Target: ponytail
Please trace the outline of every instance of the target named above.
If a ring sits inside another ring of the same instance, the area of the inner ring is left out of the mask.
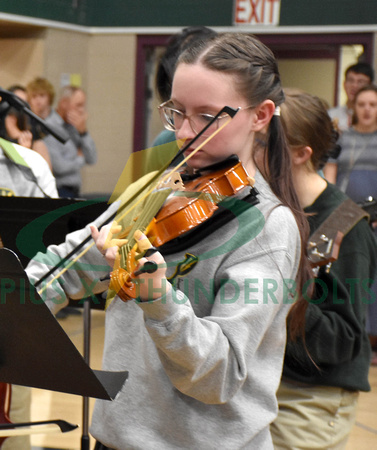
[[[279,116],[274,115],[271,120],[269,130],[268,142],[266,153],[267,179],[274,193],[284,205],[289,206],[296,220],[300,232],[301,242],[301,253],[300,266],[296,280],[297,284],[297,300],[292,306],[288,316],[288,335],[293,341],[299,336],[304,339],[305,333],[305,315],[308,304],[307,299],[311,294],[311,290],[304,293],[304,289],[306,286],[306,281],[312,277],[312,270],[307,255],[307,249],[306,244],[309,239],[309,225],[306,216],[301,207],[295,190],[293,184],[290,152],[284,130]]]

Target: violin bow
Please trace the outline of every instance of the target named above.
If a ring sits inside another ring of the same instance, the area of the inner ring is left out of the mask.
[[[37,434],[42,434],[55,433],[59,431],[63,433],[71,431],[78,428],[78,425],[74,425],[70,423],[63,420],[48,420],[46,421],[33,422],[17,423],[12,423],[0,424],[0,437],[6,437],[26,435]]]
[[[239,109],[235,110],[229,107],[224,107],[196,137],[192,140],[180,150],[170,163],[168,167],[173,164],[175,160],[179,158],[183,154],[186,149],[190,147],[195,140],[216,120],[219,116],[225,112],[229,115],[229,119],[225,122],[209,136],[195,149],[185,158],[160,179],[159,182],[161,184],[168,180],[172,173],[176,171],[188,161],[192,157],[231,121]],[[136,222],[129,233],[131,237],[132,243],[128,242],[125,246],[121,248],[123,260],[126,258],[125,248],[132,248],[134,244],[133,230],[145,228],[145,224],[149,224],[151,220],[150,215],[146,215],[141,220]],[[134,206],[135,207],[148,196],[153,192],[154,188],[152,188],[142,197],[139,200]],[[118,218],[120,219],[126,215],[126,213]],[[229,110],[233,110],[231,115]],[[157,211],[161,206],[157,206]],[[128,209],[127,213],[131,211]],[[154,217],[155,213],[151,216]]]
[[[236,109],[226,106],[221,109],[205,127],[175,155],[171,161],[163,166],[152,178],[149,182],[149,186],[153,185],[135,204],[119,216],[119,221],[128,214],[149,195],[154,191],[157,180],[162,183],[168,179],[172,173],[179,169],[183,165],[224,128],[234,117],[240,108]],[[211,125],[225,112],[229,117],[224,123],[209,136],[194,150],[185,158],[160,179],[165,170],[173,164]],[[63,258],[51,269],[36,282],[33,286],[37,287],[56,270],[61,266],[86,244],[93,238],[90,235],[79,244],[67,255]],[[74,258],[54,277],[39,290],[37,294],[41,295],[55,280],[59,278],[76,263],[76,262],[95,245],[94,241]],[[138,197],[146,187],[144,185],[122,206],[119,211],[111,216],[98,227],[101,228],[113,220],[118,214]]]

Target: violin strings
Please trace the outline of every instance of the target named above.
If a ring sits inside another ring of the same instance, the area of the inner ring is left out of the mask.
[[[156,171],[150,180],[146,184],[145,186],[152,185],[153,182],[157,181],[164,172],[166,170],[175,163],[175,160],[181,156],[187,148],[193,144],[221,115],[224,111],[232,119],[239,110],[240,108],[235,109],[226,106],[216,114],[216,115],[189,143],[182,147],[175,156],[170,163],[163,165],[160,170]],[[72,257],[92,239],[91,235],[88,235],[84,240],[73,249],[53,267],[38,280],[34,284],[35,287],[39,286],[40,284],[57,270],[61,266]],[[118,213],[133,202],[143,191],[145,187],[141,188],[135,193],[119,208]],[[100,229],[115,218],[116,213],[105,220],[99,227]],[[170,173],[177,169],[177,166],[171,170]],[[210,138],[216,134],[213,133]]]
[[[161,184],[168,180],[172,173],[176,171],[183,165],[192,157],[218,133],[233,119],[230,116],[214,133],[209,136],[195,149],[185,158],[178,164],[173,168],[159,180],[159,184]],[[146,197],[151,195],[154,190],[153,188],[146,193],[134,206],[135,207],[139,202],[143,201]],[[131,208],[119,217],[118,222],[123,218],[130,212]],[[160,208],[159,206],[158,208],[154,208],[156,213],[157,213]],[[148,223],[148,225],[151,220],[155,215],[154,213]],[[144,212],[148,210],[145,206]],[[136,232],[136,225],[134,228]]]
[[[129,247],[130,250],[134,247],[136,240],[135,242],[134,234],[136,230],[140,230],[144,232],[148,225],[156,215],[162,205],[170,194],[172,190],[171,188],[164,188],[164,189],[157,191],[152,192],[148,198],[144,208],[141,214],[134,223],[129,232],[127,236],[130,236],[129,241],[126,249],[124,245],[120,250],[122,255],[123,263],[126,259]]]

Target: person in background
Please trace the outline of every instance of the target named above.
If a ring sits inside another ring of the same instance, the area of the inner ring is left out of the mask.
[[[45,120],[51,113],[55,97],[55,90],[52,84],[45,78],[38,77],[33,80],[27,84],[26,89],[27,96],[27,100],[30,105],[32,111],[41,118]]]
[[[360,89],[355,97],[355,109],[352,127],[340,136],[339,141],[342,150],[338,159],[330,159],[324,170],[324,174],[329,181],[335,184],[352,199],[356,202],[363,203],[370,197],[377,200],[377,85],[367,85]],[[377,300],[369,304],[367,327],[373,349],[372,365],[377,365]],[[377,222],[373,222],[372,226],[377,238]],[[377,299],[377,280],[372,288]]]
[[[360,88],[373,82],[374,80],[374,72],[371,66],[368,63],[360,62],[350,66],[346,70],[343,85],[347,98],[346,104],[329,109],[328,113],[334,122],[334,124],[339,131],[342,132],[350,127],[352,123],[352,119],[354,108],[355,96]]]
[[[41,157],[38,153],[14,143],[6,141],[0,149],[0,195],[5,196],[34,197],[46,197],[57,198],[58,194],[54,177],[45,159]],[[14,152],[26,162],[25,166],[14,161]],[[11,152],[8,151],[9,143],[11,146]],[[4,147],[8,142],[7,148]]]
[[[303,449],[345,449],[346,442],[355,420],[358,392],[370,390],[368,376],[371,352],[365,325],[368,299],[370,295],[368,281],[375,276],[377,264],[377,244],[367,221],[364,217],[358,221],[342,240],[338,257],[328,269],[323,261],[316,276],[316,292],[306,311],[305,337],[294,342],[288,341],[284,362],[283,377],[278,391],[279,413],[271,428],[275,449],[280,450]],[[318,172],[323,166],[337,143],[331,120],[322,101],[316,97],[297,89],[285,89],[286,100],[281,108],[281,118],[292,154],[292,169],[294,182],[301,205],[307,213],[312,236],[323,223],[347,197],[338,188],[321,177]]]
[[[47,124],[64,131],[70,136],[64,145],[51,135],[47,135],[44,140],[50,154],[53,172],[55,177],[60,197],[79,197],[81,189],[81,169],[86,164],[95,164],[97,160],[97,151],[93,140],[87,131],[86,95],[80,88],[70,87],[63,88],[58,103],[56,112],[52,107],[54,92],[52,85],[46,79],[38,78],[28,84],[27,89],[29,102],[33,112],[46,120]]]
[[[159,108],[164,127],[176,133],[177,139],[191,141],[207,124],[212,124],[185,152],[185,156],[191,155],[185,175],[212,174],[214,164],[228,167],[229,159],[236,155],[248,174],[246,185],[231,199],[244,206],[235,219],[226,221],[221,210],[214,224],[190,231],[182,239],[170,241],[138,259],[140,266],[157,264],[156,271],[131,274],[140,289],[138,299],[125,302],[117,295],[111,300],[106,312],[106,333],[103,364],[104,370],[129,370],[130,378],[114,402],[96,401],[90,433],[97,439],[96,449],[156,448],[160,449],[237,448],[273,449],[269,426],[277,414],[276,393],[280,380],[286,340],[286,319],[289,312],[292,318],[293,333],[299,332],[307,303],[300,294],[310,275],[303,243],[307,241],[307,221],[298,203],[291,178],[290,157],[277,108],[284,100],[277,63],[271,51],[254,36],[238,33],[228,33],[191,44],[180,56],[174,74],[170,101]],[[29,279],[37,281],[57,255],[66,255],[73,246],[91,231],[96,244],[89,249],[83,259],[59,278],[55,287],[46,285],[45,300],[52,310],[62,307],[66,293],[75,298],[83,289],[83,279],[96,293],[106,289],[118,247],[105,241],[110,227],[96,227],[119,206],[115,203],[92,226],[68,236],[63,244],[50,247],[45,255],[35,258],[27,268]],[[298,300],[286,292],[286,281],[297,281]],[[174,275],[189,255],[191,261],[174,281]],[[140,246],[148,240],[138,232],[135,238]],[[150,174],[135,183],[143,185]],[[217,135],[198,148],[217,130]],[[132,184],[123,195],[129,196]],[[259,193],[249,190],[253,184]]]
[[[5,139],[18,144],[24,147],[32,149],[41,155],[47,162],[50,168],[52,168],[48,150],[42,139],[43,135],[39,134],[32,124],[32,120],[27,114],[12,107],[10,107],[1,121],[0,125],[0,135]],[[20,85],[12,85],[7,90],[15,94],[27,104],[27,99],[26,88]]]
[[[86,95],[82,88],[71,86],[65,86],[61,91],[57,106],[56,111],[63,120],[64,122],[64,127],[80,153],[84,154],[85,158],[87,164],[95,164],[97,153],[95,144],[88,131],[88,127],[87,123],[88,119],[88,115],[86,107]]]

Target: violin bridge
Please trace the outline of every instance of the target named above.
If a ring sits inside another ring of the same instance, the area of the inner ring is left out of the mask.
[[[169,188],[173,190],[174,191],[184,191],[185,189],[182,179],[179,173],[177,172],[172,172],[169,178],[166,180],[158,184],[157,189]]]

